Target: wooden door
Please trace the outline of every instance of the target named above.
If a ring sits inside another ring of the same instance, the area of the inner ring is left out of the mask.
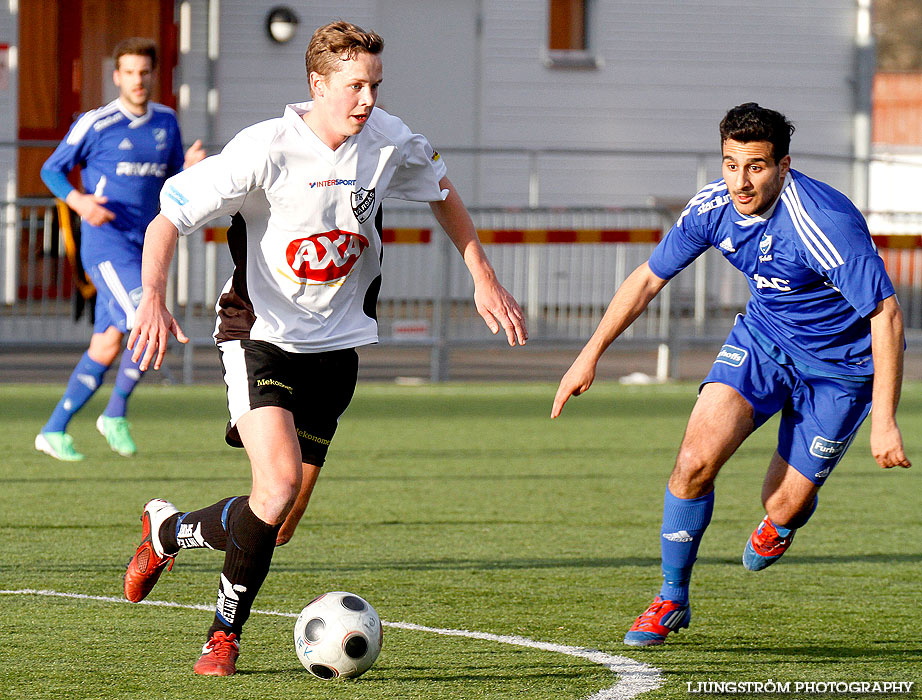
[[[19,139],[45,141],[40,144],[20,146],[18,154],[17,190],[20,197],[50,196],[39,176],[40,168],[79,113],[97,107],[113,99],[111,52],[118,41],[133,36],[152,37],[158,44],[160,59],[153,92],[153,100],[175,107],[171,74],[177,62],[176,29],[173,20],[174,0],[19,0],[20,25]]]

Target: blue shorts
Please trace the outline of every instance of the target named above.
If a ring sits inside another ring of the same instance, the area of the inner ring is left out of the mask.
[[[872,377],[846,378],[826,375],[794,361],[765,338],[756,339],[740,317],[720,351],[709,373],[702,383],[718,382],[733,388],[753,406],[755,428],[759,427],[777,412],[781,412],[777,451],[783,459],[814,484],[821,485],[841,459],[870,410],[872,393]]]
[[[142,289],[141,282],[141,268],[138,262],[125,263],[112,260],[107,260],[85,268],[97,291],[95,311],[94,333],[101,333],[110,327],[115,327],[123,333],[127,332],[134,326],[135,312],[140,301]]]

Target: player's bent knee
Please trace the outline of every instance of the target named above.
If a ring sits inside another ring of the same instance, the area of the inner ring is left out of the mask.
[[[252,511],[262,520],[273,525],[281,523],[287,516],[296,500],[298,493],[298,485],[286,481],[254,489],[250,496],[250,503]]]

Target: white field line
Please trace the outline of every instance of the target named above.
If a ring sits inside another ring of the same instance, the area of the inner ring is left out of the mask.
[[[464,630],[429,627],[410,623],[381,621],[383,626],[399,629],[425,632],[495,642],[559,653],[587,660],[605,667],[620,678],[615,684],[588,697],[583,700],[630,700],[643,693],[659,689],[663,684],[661,671],[657,668],[626,657],[608,654],[597,650],[537,641],[519,636],[502,635]],[[132,604],[122,598],[61,592],[50,590],[21,589],[17,590],[0,590],[0,595],[24,595],[54,597],[115,603]],[[214,605],[183,604],[167,601],[146,600],[135,605],[143,605],[198,610],[209,612],[214,611]],[[298,613],[264,610],[252,610],[253,614],[297,618]]]

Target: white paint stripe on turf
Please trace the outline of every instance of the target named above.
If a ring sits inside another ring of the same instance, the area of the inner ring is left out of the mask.
[[[608,654],[597,650],[537,641],[518,636],[502,635],[465,630],[428,627],[410,623],[381,621],[384,626],[399,629],[489,641],[559,653],[587,660],[602,666],[619,676],[619,682],[584,699],[587,700],[630,700],[643,693],[657,689],[663,685],[662,676],[659,669],[626,657]],[[21,589],[17,590],[0,590],[2,595],[27,595],[53,597],[197,610],[209,612],[215,610],[213,605],[184,604],[167,601],[146,600],[135,604],[121,598],[61,592],[50,590]],[[296,618],[298,613],[264,610],[251,610],[257,614]]]

